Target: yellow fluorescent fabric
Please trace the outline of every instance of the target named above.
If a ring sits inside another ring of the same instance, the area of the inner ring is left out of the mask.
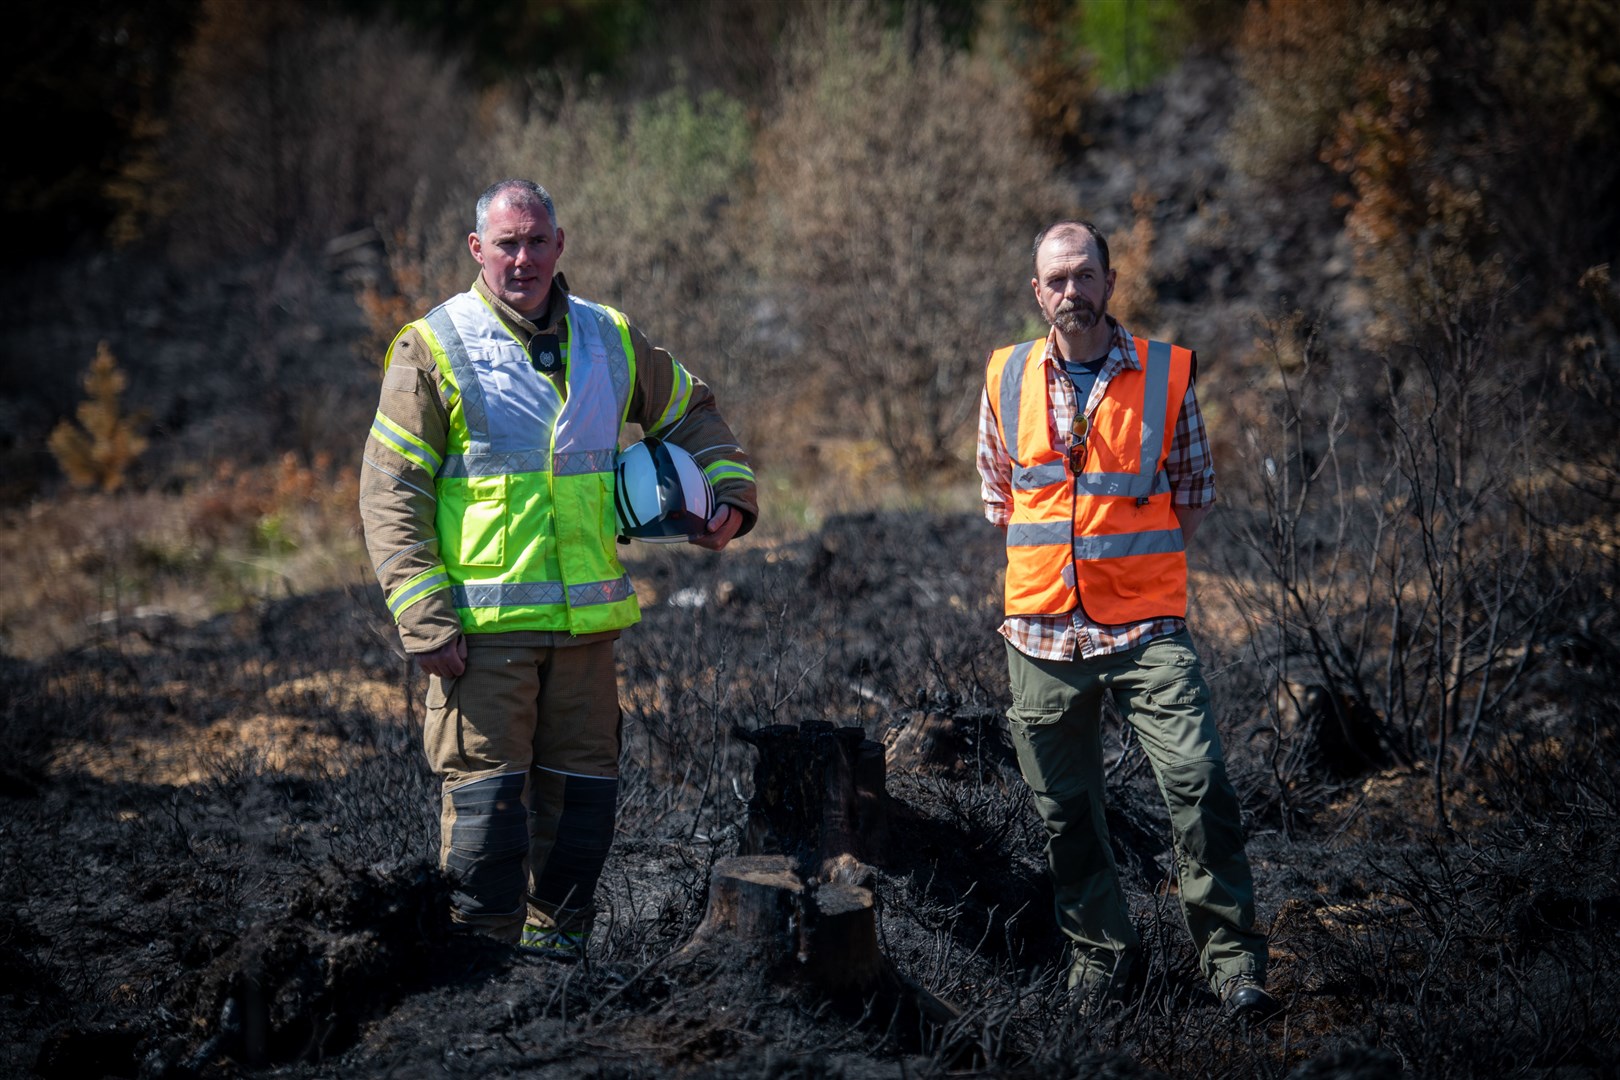
[[[615,550],[616,525],[611,495],[613,459],[633,377],[627,323],[617,311],[569,297],[570,350],[566,397],[531,365],[527,353],[479,296],[468,292],[453,298],[417,324],[439,367],[462,391],[449,411],[447,450],[436,480],[436,525],[453,601],[467,633],[546,629],[581,634],[624,628],[639,620],[639,609]]]

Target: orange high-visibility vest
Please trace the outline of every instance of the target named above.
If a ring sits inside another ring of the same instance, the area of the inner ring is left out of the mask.
[[[1194,353],[1178,346],[1133,337],[1140,369],[1122,369],[1110,381],[1071,462],[1070,447],[1054,446],[1043,339],[997,349],[989,358],[986,379],[988,397],[1003,444],[1012,460],[1012,507],[1007,536],[1006,615],[1055,615],[1070,612],[1079,604],[1095,623],[1114,625],[1167,616],[1184,617],[1188,606],[1185,550],[1165,467],[1182,404],[1195,369]]]

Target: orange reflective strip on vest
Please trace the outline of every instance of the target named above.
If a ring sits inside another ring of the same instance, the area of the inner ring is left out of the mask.
[[[1054,447],[1043,340],[996,349],[987,367],[987,388],[999,431],[1011,460],[1013,504],[1007,531],[1006,613],[1010,615],[1061,615],[1081,605],[1091,619],[1109,626],[1186,612],[1186,568],[1184,546],[1164,467],[1194,363],[1191,351],[1137,337],[1133,341],[1141,368],[1121,370],[1111,379],[1089,425],[1079,474],[1073,471],[1066,447]]]

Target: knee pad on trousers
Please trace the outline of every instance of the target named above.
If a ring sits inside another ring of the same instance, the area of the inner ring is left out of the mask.
[[[536,868],[535,901],[552,909],[576,909],[586,907],[594,896],[598,879],[612,845],[616,814],[617,779],[568,776],[563,787],[563,807],[557,823],[555,840],[546,858],[544,867]]]
[[[525,881],[524,862],[528,846],[527,813],[522,801],[525,776],[519,773],[496,776],[462,785],[446,793],[453,815],[444,868],[454,884],[451,900],[454,910],[469,916],[508,914],[521,908]]]

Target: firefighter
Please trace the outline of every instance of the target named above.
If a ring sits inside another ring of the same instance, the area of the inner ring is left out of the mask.
[[[473,285],[399,330],[386,355],[379,405],[364,450],[360,505],[369,553],[404,646],[429,676],[424,737],[428,762],[441,780],[441,864],[454,883],[451,916],[458,925],[547,955],[581,956],[593,923],[595,890],[615,828],[620,727],[614,641],[641,616],[629,579],[617,556],[613,469],[624,423],[691,453],[712,485],[716,507],[689,542],[716,552],[754,527],[758,504],[752,469],[707,386],[612,308],[573,296],[557,266],[566,242],[551,196],[533,181],[514,179],[493,184],[478,198],[468,248],[481,269]]]

